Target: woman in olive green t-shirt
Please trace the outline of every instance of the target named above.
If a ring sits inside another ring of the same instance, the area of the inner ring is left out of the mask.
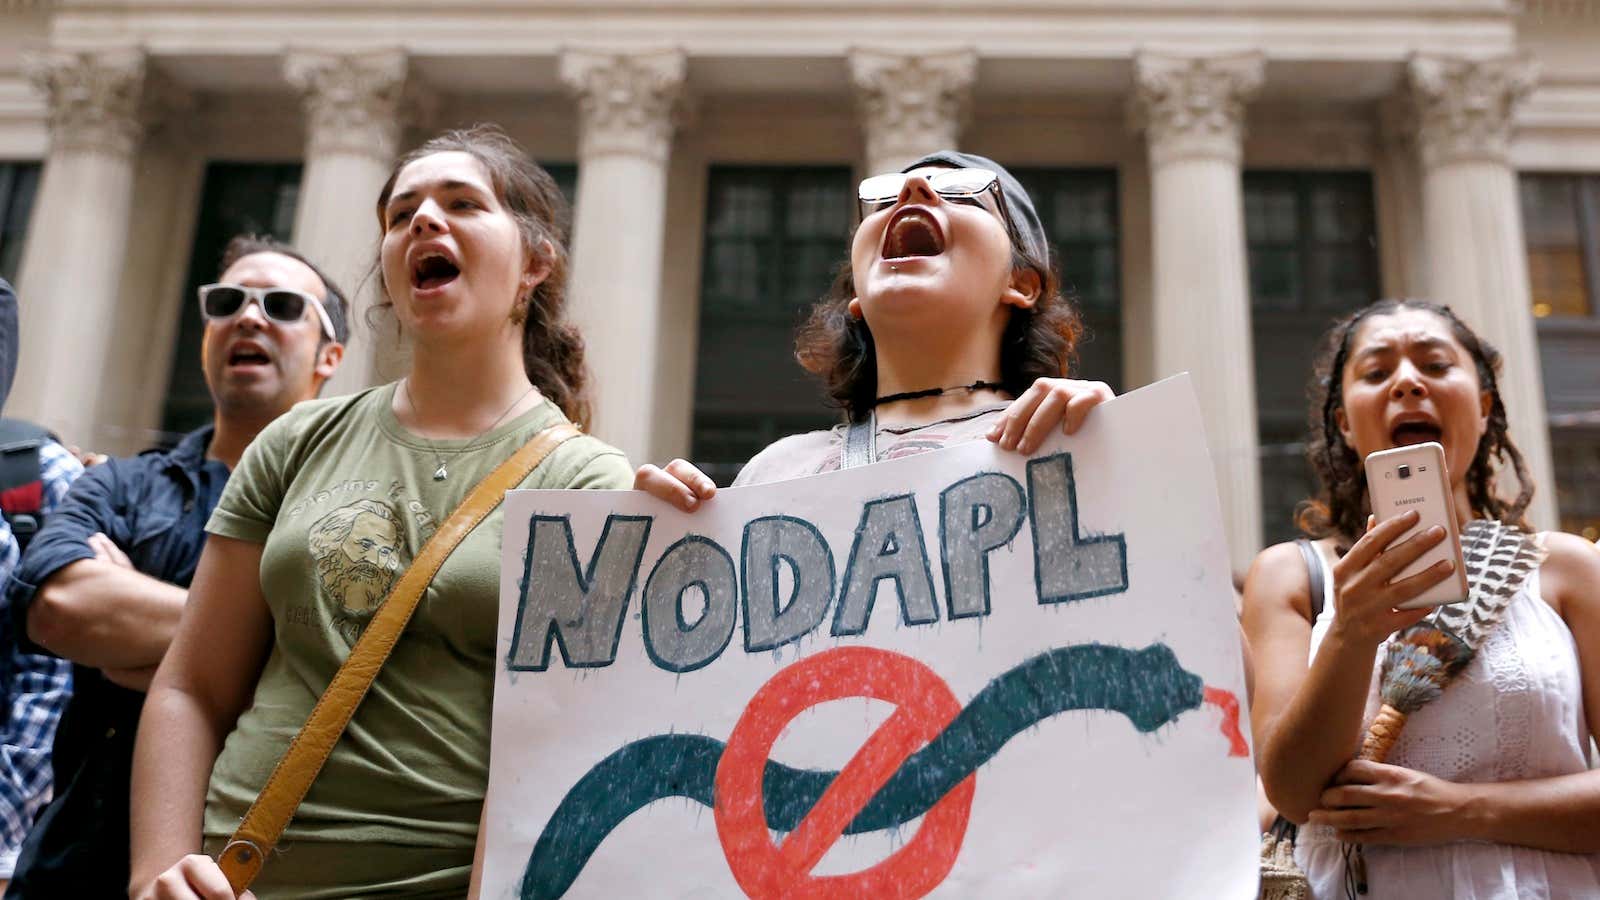
[[[565,261],[558,231],[564,201],[550,177],[498,130],[480,128],[441,135],[399,161],[379,198],[381,280],[395,316],[415,347],[411,368],[403,380],[354,395],[302,404],[267,427],[244,455],[217,507],[180,629],[148,695],[137,746],[133,784],[132,893],[139,897],[232,897],[225,879],[208,854],[220,849],[397,577],[474,484],[544,427],[587,417],[581,340],[563,320]],[[261,897],[460,896],[467,892],[487,778],[502,517],[498,510],[463,541],[436,576],[396,648],[289,825],[253,889]],[[621,453],[590,437],[564,442],[522,485],[539,488],[627,488],[633,472]]]

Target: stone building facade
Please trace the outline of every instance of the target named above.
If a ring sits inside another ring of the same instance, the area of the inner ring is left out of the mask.
[[[1133,0],[1115,5],[1079,0],[958,0],[929,8],[896,0],[721,2],[717,0],[474,0],[445,4],[398,0],[4,0],[0,5],[0,272],[19,282],[25,327],[21,368],[8,412],[45,422],[73,441],[124,453],[163,438],[204,413],[193,346],[199,323],[192,288],[214,264],[224,232],[244,225],[290,238],[372,305],[376,194],[395,155],[444,126],[498,121],[566,183],[573,197],[572,292],[599,384],[596,432],[640,461],[686,456],[723,475],[766,440],[831,418],[786,353],[794,321],[840,260],[853,213],[852,180],[952,144],[1017,168],[1034,191],[1095,337],[1083,350],[1082,374],[1126,389],[1189,370],[1199,387],[1236,566],[1286,531],[1293,498],[1303,493],[1304,388],[1312,339],[1336,315],[1378,295],[1424,296],[1448,302],[1507,353],[1504,391],[1514,431],[1542,487],[1532,515],[1543,526],[1600,527],[1600,25],[1600,0]],[[394,376],[406,351],[380,314],[359,331],[333,391],[351,391]]]

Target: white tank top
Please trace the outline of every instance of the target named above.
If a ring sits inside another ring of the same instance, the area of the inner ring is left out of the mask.
[[[1509,604],[1504,618],[1469,665],[1435,701],[1410,716],[1387,762],[1457,782],[1480,783],[1543,778],[1585,771],[1590,767],[1590,738],[1582,702],[1582,687],[1576,644],[1565,622],[1540,596],[1536,570]],[[1600,898],[1600,854],[1565,854],[1500,844],[1461,842],[1418,848],[1370,846],[1365,851],[1369,880],[1368,900],[1445,900],[1559,900],[1563,898]],[[1342,847],[1325,825],[1302,828],[1295,855],[1310,879],[1313,900],[1343,900]],[[1312,629],[1310,653],[1314,656],[1335,615],[1332,569],[1319,551],[1324,584],[1324,607]],[[1370,723],[1378,708],[1378,678],[1383,647],[1378,648],[1364,721]]]

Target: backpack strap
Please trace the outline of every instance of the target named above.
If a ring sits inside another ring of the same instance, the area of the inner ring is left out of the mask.
[[[1326,585],[1323,560],[1312,542],[1301,537],[1295,542],[1307,567],[1310,584],[1310,593],[1311,621],[1314,626],[1324,608]]]
[[[0,419],[0,509],[11,529],[20,550],[24,551],[42,524],[43,493],[41,447],[51,436],[50,432],[32,423],[13,419]]]
[[[1310,585],[1311,622],[1314,626],[1324,607],[1325,579],[1323,563],[1319,553],[1311,541],[1300,537],[1295,543],[1307,568]],[[1293,847],[1298,837],[1298,827],[1279,813],[1265,834],[1262,851],[1263,867],[1265,872],[1268,853],[1281,842],[1287,849],[1289,863],[1293,865]],[[1263,897],[1268,895],[1263,891]]]
[[[875,412],[869,412],[864,420],[852,421],[847,426],[844,434],[841,461],[841,469],[847,469],[868,465],[876,461],[876,421]]]

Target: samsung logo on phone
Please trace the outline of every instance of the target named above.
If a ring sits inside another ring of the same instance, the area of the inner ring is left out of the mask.
[[[1395,501],[1396,505],[1412,505],[1424,503],[1426,498],[1422,497],[1416,497],[1414,498],[1409,498],[1399,499]]]

